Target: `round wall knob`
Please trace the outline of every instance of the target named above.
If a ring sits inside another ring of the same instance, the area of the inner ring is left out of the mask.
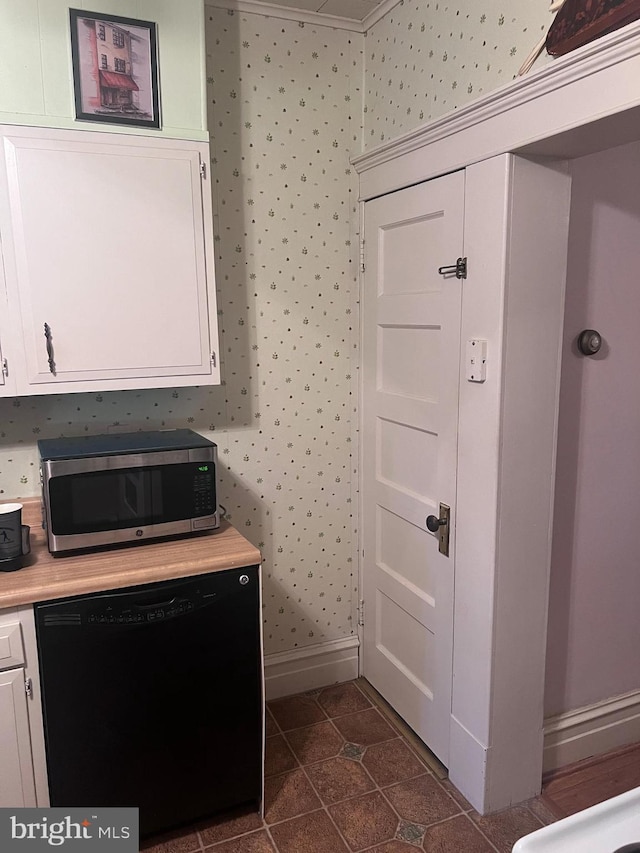
[[[582,354],[587,356],[596,354],[600,350],[602,343],[602,337],[598,331],[590,329],[586,329],[581,332],[578,337],[577,342],[578,349]]]
[[[439,531],[439,527],[447,524],[447,518],[440,519],[434,515],[429,515],[426,520],[426,525],[429,531],[435,533]]]

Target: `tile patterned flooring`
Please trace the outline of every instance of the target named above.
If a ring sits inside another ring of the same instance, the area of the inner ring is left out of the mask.
[[[509,853],[518,838],[557,819],[541,797],[489,816],[481,817],[445,778],[439,778],[408,741],[371,702],[354,681],[268,703],[264,820],[255,812],[229,814],[167,835],[147,840],[142,846],[146,853],[356,853],[464,853]]]

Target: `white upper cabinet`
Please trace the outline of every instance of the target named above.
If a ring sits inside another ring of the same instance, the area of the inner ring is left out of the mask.
[[[2,396],[6,393],[5,389],[6,385],[6,372],[5,361],[3,356],[2,347],[2,341],[0,338],[0,396]],[[1,305],[1,299],[0,302]]]
[[[86,132],[3,127],[0,178],[0,231],[3,247],[9,323],[4,325],[3,355],[7,362],[7,381],[0,393],[32,394],[213,384],[220,381],[219,366],[208,145],[198,142]]]
[[[8,340],[9,324],[7,298],[3,240],[3,235],[0,230],[0,397],[13,393],[15,389],[13,383],[8,381],[7,372],[8,372],[7,363],[4,357],[4,348]]]

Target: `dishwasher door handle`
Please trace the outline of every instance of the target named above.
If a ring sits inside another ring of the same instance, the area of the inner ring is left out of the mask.
[[[135,609],[142,610],[149,610],[161,607],[166,607],[172,605],[178,601],[178,597],[173,597],[172,599],[164,601],[156,602],[148,604],[140,604],[136,603],[132,605]]]

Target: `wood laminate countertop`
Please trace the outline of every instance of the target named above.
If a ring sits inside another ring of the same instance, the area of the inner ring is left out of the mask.
[[[176,539],[168,539],[142,545],[135,545],[90,553],[54,557],[49,553],[41,523],[40,501],[36,499],[16,499],[24,505],[22,522],[31,528],[31,554],[26,557],[24,567],[14,572],[0,572],[0,609],[37,602],[191,576],[259,564],[261,560],[260,552],[225,520],[217,531]]]

